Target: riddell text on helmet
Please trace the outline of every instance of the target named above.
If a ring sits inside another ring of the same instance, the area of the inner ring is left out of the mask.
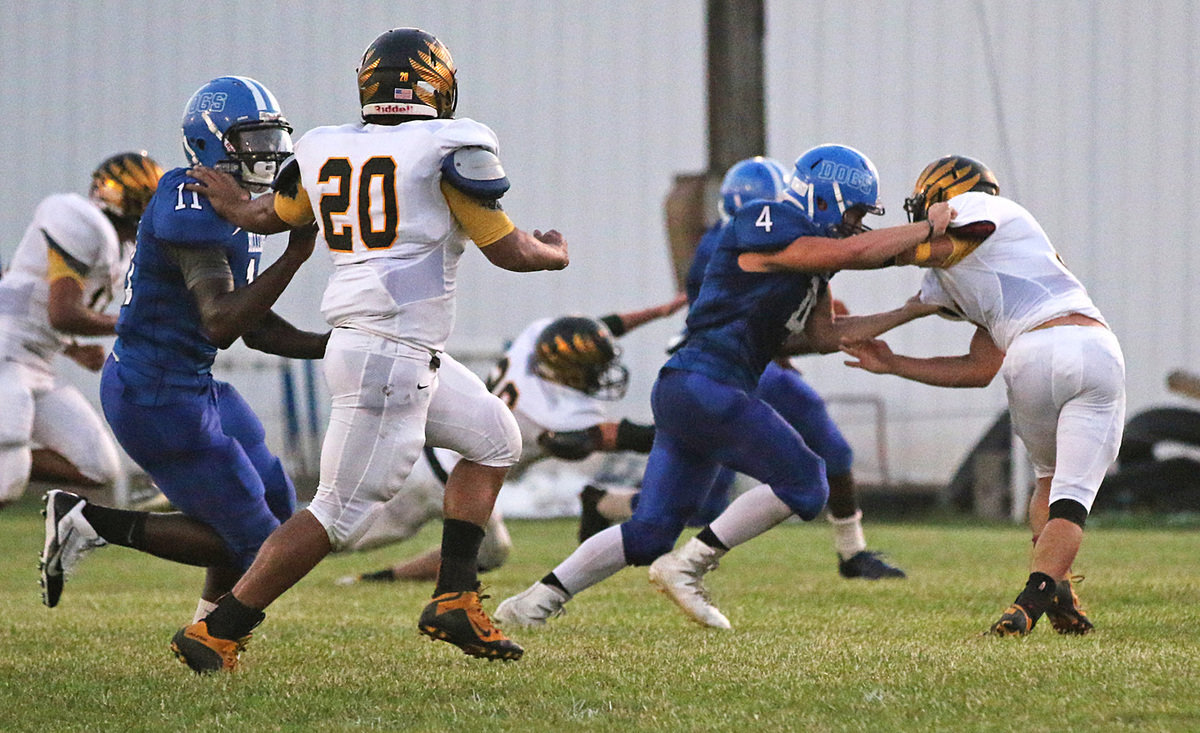
[[[395,114],[399,115],[417,113],[426,111],[431,108],[424,105],[387,103],[366,105],[363,110],[371,114]]]

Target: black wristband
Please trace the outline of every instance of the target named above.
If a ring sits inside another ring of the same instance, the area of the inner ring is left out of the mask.
[[[648,453],[652,447],[655,429],[653,424],[639,424],[623,418],[618,425],[615,443],[617,450],[633,451],[641,453]]]

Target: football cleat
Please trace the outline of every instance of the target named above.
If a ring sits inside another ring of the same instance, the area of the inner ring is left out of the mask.
[[[559,589],[539,581],[524,591],[503,601],[497,608],[495,615],[496,621],[502,625],[525,627],[543,626],[549,618],[565,615],[564,605],[568,599]]]
[[[722,552],[705,544],[693,537],[682,548],[661,556],[651,564],[648,572],[650,582],[661,592],[667,595],[690,618],[700,625],[720,629],[732,629],[730,622],[711,601],[703,582],[703,575],[719,566],[718,560]]]
[[[202,620],[181,629],[174,635],[170,647],[177,658],[198,674],[205,674],[223,670],[233,672],[238,668],[240,653],[244,650],[250,639],[249,634],[235,641],[211,636],[208,632],[206,620]]]
[[[993,624],[988,633],[995,636],[1024,636],[1031,631],[1035,623],[1023,607],[1015,603],[1007,608],[998,621]]]
[[[589,484],[584,486],[580,494],[581,508],[580,522],[578,530],[578,539],[580,544],[593,535],[611,526],[611,521],[604,517],[598,510],[598,503],[605,494],[605,490]]]
[[[846,579],[861,578],[872,580],[887,578],[905,578],[907,574],[902,570],[884,561],[881,557],[882,553],[876,551],[862,550],[848,559],[841,559],[839,555],[838,570],[840,575]]]
[[[82,515],[82,509],[87,503],[84,498],[72,493],[56,489],[48,492],[42,497],[44,502],[45,532],[44,546],[39,559],[40,581],[44,606],[53,608],[59,603],[65,579],[89,551],[107,544]]]
[[[1046,616],[1056,632],[1062,634],[1084,635],[1092,631],[1094,626],[1080,606],[1078,597],[1074,591],[1072,581],[1079,582],[1083,580],[1083,576],[1075,576],[1057,582],[1053,604],[1046,610]]]
[[[418,622],[418,631],[432,639],[446,641],[456,646],[469,656],[494,660],[512,661],[519,660],[523,654],[523,648],[505,636],[492,622],[480,604],[481,597],[477,591],[459,591],[436,595],[423,609]]]

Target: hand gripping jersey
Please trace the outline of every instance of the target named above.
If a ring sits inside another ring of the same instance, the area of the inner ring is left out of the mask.
[[[457,265],[468,238],[452,214],[440,188],[442,161],[452,150],[476,145],[497,152],[497,138],[488,127],[468,119],[438,119],[387,126],[370,124],[321,127],[309,131],[296,144],[294,153],[300,168],[301,179],[335,266],[323,299],[322,312],[333,327],[350,326],[431,351],[442,351],[453,325]]]
[[[686,323],[687,337],[681,348],[664,366],[701,373],[716,381],[748,391],[753,390],[768,362],[777,355],[786,334],[804,330],[812,308],[827,285],[830,276],[826,274],[744,272],[736,260],[743,251],[778,251],[800,236],[819,236],[813,225],[798,207],[788,202],[759,201],[746,205],[722,228],[704,272],[701,286],[689,311]]]
[[[100,209],[86,198],[77,194],[57,194],[48,197],[40,203],[15,252],[11,265],[0,281],[0,357],[49,370],[49,362],[68,342],[68,338],[51,327],[48,314],[50,260],[55,257],[82,286],[84,304],[100,313],[110,303],[127,267],[129,252],[123,252],[116,230]]]
[[[180,269],[166,248],[197,249],[218,249],[226,253],[236,288],[252,282],[258,271],[264,237],[236,228],[218,216],[204,197],[182,189],[189,180],[183,167],[165,173],[141,220],[136,251],[126,279],[125,294],[117,326],[118,339],[113,351],[122,368],[122,378],[128,386],[135,384],[146,392],[133,401],[142,404],[168,404],[170,397],[162,388],[200,386],[207,382],[217,350],[202,333],[200,314]]]
[[[950,199],[949,203],[957,212],[951,228],[988,220],[997,228],[976,249],[949,268],[927,270],[921,288],[922,301],[947,308],[988,331],[996,345],[1006,352],[1016,336],[1055,317],[1075,312],[1104,321],[1082,284],[1067,270],[1042,228],[1024,208],[1011,200],[981,192],[969,192]]]

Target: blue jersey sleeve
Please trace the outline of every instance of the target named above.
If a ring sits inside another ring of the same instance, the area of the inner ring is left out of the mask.
[[[155,206],[153,213],[153,227],[158,239],[176,246],[199,248],[223,247],[236,230],[234,226],[218,216],[207,199],[203,196],[183,189],[184,184],[195,181],[186,175],[186,169],[176,168],[164,175],[160,180],[156,195],[163,202],[175,201],[174,206]]]
[[[740,251],[770,251],[782,249],[795,239],[804,236],[819,236],[813,224],[799,208],[786,201],[781,202],[761,200],[746,204],[736,213],[732,221],[735,235],[733,249]]]
[[[701,238],[698,244],[688,271],[686,278],[685,288],[689,304],[695,301],[699,293],[705,270],[720,240],[725,224],[718,222],[709,228]]]

